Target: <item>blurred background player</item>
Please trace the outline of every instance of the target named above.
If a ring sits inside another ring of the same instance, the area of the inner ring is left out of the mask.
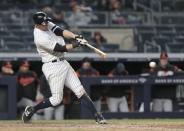
[[[12,65],[11,61],[4,61],[1,68],[1,75],[14,75],[13,65]]]
[[[63,120],[64,118],[64,109],[65,111],[64,104],[62,103],[54,107],[49,107],[45,109],[44,110],[44,119],[47,120],[53,120],[51,119],[59,120]],[[51,93],[49,85],[44,75],[43,74],[40,78],[40,91],[44,97],[45,99],[51,97]]]
[[[172,112],[173,110],[173,104],[172,100],[176,98],[176,89],[174,87],[177,85],[171,84],[169,85],[164,85],[154,86],[152,89],[153,107],[153,111],[156,112]],[[171,76],[172,76],[179,71],[178,67],[175,66],[169,63],[168,58],[168,54],[166,52],[162,52],[160,55],[159,63],[158,66],[156,66],[154,70],[154,74],[160,77]]]
[[[25,108],[27,105],[32,106],[36,104],[36,99],[38,84],[38,79],[36,73],[34,71],[30,70],[30,65],[28,61],[26,60],[24,61],[22,61],[19,67],[19,69],[16,75],[17,75],[17,95],[18,99],[17,97],[18,102],[17,104],[18,108]],[[37,118],[32,118],[35,119]]]
[[[87,77],[91,76],[92,77],[97,77],[99,76],[99,72],[93,67],[92,67],[91,63],[92,59],[86,57],[86,59],[85,57],[82,61],[82,65],[77,71],[78,76]],[[97,86],[93,86],[91,89],[91,95],[90,93],[91,99],[92,99],[95,106],[98,112],[102,111],[101,110],[101,99],[100,101],[101,95],[101,89]]]
[[[117,86],[113,85],[115,86],[110,87],[110,90],[108,92],[107,104],[110,112],[129,112],[129,110],[126,96],[127,94],[127,88],[128,90],[127,86]],[[120,77],[126,76],[128,75],[128,71],[125,69],[125,65],[123,63],[119,62],[120,63],[117,63],[116,67],[111,71],[110,72],[108,75],[109,77],[122,76]]]

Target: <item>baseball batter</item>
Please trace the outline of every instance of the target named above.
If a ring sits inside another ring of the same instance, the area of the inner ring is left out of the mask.
[[[50,20],[44,12],[38,12],[33,15],[33,20],[35,24],[34,33],[34,41],[36,45],[37,49],[38,52],[42,59],[43,64],[42,69],[43,72],[50,86],[51,91],[52,95],[51,97],[42,101],[42,102],[35,106],[31,107],[32,106],[27,106],[22,116],[22,120],[26,123],[29,122],[34,113],[41,109],[48,108],[46,107],[56,106],[61,103],[63,96],[63,91],[64,85],[65,85],[72,90],[75,94],[92,112],[97,123],[101,124],[105,124],[106,122],[104,118],[101,113],[97,112],[90,98],[85,91],[75,72],[68,62],[64,59],[65,52],[67,52],[77,47],[84,46],[87,42],[81,35],[77,35],[67,30],[64,30],[50,21]],[[65,43],[64,38],[71,39],[77,41],[73,44],[69,44],[65,45]]]

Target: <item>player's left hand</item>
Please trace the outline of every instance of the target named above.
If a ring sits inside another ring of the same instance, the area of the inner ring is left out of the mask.
[[[53,19],[49,17],[47,17],[45,21],[48,22],[53,22]]]

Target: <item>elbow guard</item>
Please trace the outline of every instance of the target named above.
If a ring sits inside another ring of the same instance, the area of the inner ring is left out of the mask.
[[[54,26],[53,26],[51,30],[55,35],[59,36],[63,36],[63,31],[65,31],[58,26],[56,25]]]
[[[54,51],[59,52],[67,52],[68,51],[65,44],[64,46],[58,44],[57,42],[54,48]]]

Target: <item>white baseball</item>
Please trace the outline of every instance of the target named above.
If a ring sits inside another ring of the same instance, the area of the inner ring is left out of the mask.
[[[149,63],[149,67],[151,68],[155,68],[156,66],[156,62],[153,62],[153,61]]]

